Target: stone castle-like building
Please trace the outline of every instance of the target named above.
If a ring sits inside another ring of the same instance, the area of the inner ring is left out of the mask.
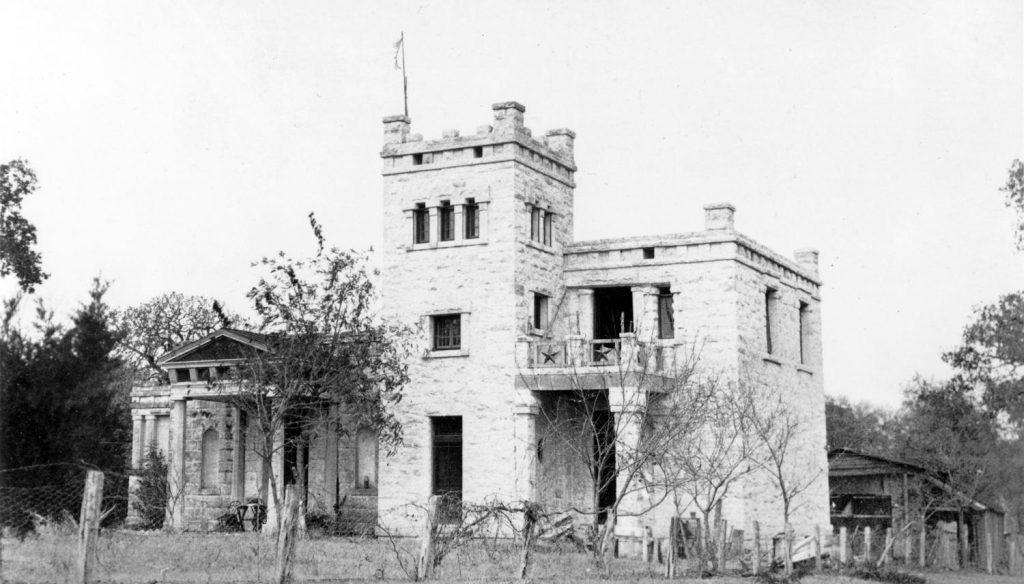
[[[495,103],[493,123],[467,136],[448,130],[440,140],[422,140],[404,115],[384,118],[383,171],[384,240],[381,291],[384,313],[421,325],[424,351],[410,363],[410,379],[398,412],[406,441],[393,456],[379,456],[373,433],[354,429],[341,437],[324,431],[308,448],[308,508],[365,510],[393,533],[417,533],[416,514],[408,511],[435,493],[467,502],[531,500],[553,510],[600,513],[615,492],[596,484],[580,453],[629,440],[643,431],[629,422],[654,387],[641,378],[670,383],[678,351],[701,344],[701,363],[736,383],[775,388],[802,421],[793,456],[814,479],[792,518],[798,534],[829,526],[820,314],[820,286],[817,251],[800,251],[790,260],[734,230],[734,208],[728,204],[706,205],[703,232],[574,242],[574,132],[554,129],[537,138],[524,124],[525,107],[515,102]],[[139,464],[146,443],[155,443],[167,453],[172,474],[185,478],[170,515],[173,527],[207,529],[232,499],[241,501],[259,492],[259,462],[247,451],[243,416],[218,399],[217,372],[238,357],[231,344],[259,346],[260,336],[226,329],[171,353],[160,362],[173,375],[172,385],[134,390],[135,438],[133,458]],[[730,492],[722,511],[733,527],[744,528],[758,519],[767,531],[783,527],[779,496],[763,476],[752,473]],[[598,405],[580,424],[579,444],[565,444],[552,438],[555,425],[582,415],[559,407],[559,395],[592,395]],[[624,533],[647,526],[662,532],[672,512],[666,504],[619,523]],[[288,482],[289,453],[274,461],[274,471]],[[585,430],[606,427],[614,419],[614,436]]]

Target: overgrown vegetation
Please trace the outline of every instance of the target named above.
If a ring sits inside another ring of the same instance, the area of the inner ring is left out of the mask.
[[[167,480],[168,468],[164,456],[152,443],[147,449],[134,500],[132,504],[139,517],[139,526],[144,529],[157,529],[163,526],[166,514],[169,493]]]

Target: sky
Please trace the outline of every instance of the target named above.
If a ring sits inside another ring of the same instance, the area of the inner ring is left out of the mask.
[[[468,132],[491,121],[490,104],[513,99],[526,105],[526,124],[536,132],[564,126],[576,130],[576,240],[701,230],[704,204],[726,200],[737,206],[736,228],[784,255],[809,246],[821,250],[825,387],[827,393],[884,405],[898,405],[903,387],[917,374],[935,378],[949,374],[939,355],[955,345],[974,308],[1024,286],[1024,253],[1014,250],[1014,215],[999,191],[1012,160],[1024,151],[1024,18],[1021,1],[559,2],[45,2],[3,1],[0,13],[0,159],[26,158],[39,176],[40,189],[24,205],[24,213],[36,226],[48,280],[36,292],[60,315],[75,309],[96,275],[113,282],[107,299],[121,307],[171,291],[215,297],[239,311],[256,276],[250,262],[281,249],[300,255],[313,249],[306,215],[315,211],[329,239],[343,247],[379,246],[381,238],[381,118],[402,109],[401,75],[394,70],[392,43],[405,31],[412,130],[430,139],[449,127]],[[0,288],[6,298],[15,287],[7,280]]]

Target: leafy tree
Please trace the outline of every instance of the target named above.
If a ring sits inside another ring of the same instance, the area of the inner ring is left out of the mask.
[[[89,293],[89,300],[76,310],[68,328],[56,323],[40,301],[37,305],[34,334],[28,334],[11,325],[19,305],[17,298],[6,303],[0,346],[3,372],[0,381],[0,469],[59,463],[85,464],[119,472],[124,472],[130,440],[130,417],[128,411],[128,394],[130,383],[119,360],[113,353],[120,336],[112,324],[111,311],[104,298],[108,285],[96,279]],[[32,473],[33,480],[42,482],[60,480],[65,467],[50,467],[49,471]]]
[[[217,301],[201,296],[184,295],[178,292],[170,292],[153,298],[141,304],[120,311],[117,315],[118,325],[124,335],[117,351],[135,371],[139,380],[147,380],[162,384],[169,383],[168,373],[156,365],[159,356],[183,344],[200,338],[221,328],[228,327],[241,319],[226,312]]]
[[[311,213],[310,222],[318,245],[314,256],[297,259],[282,253],[256,263],[265,273],[248,294],[258,317],[258,332],[264,335],[266,351],[253,350],[238,371],[238,385],[224,390],[230,401],[247,413],[248,430],[255,432],[254,452],[263,460],[263,492],[269,489],[275,510],[280,508],[278,480],[268,468],[277,450],[293,445],[300,454],[315,434],[368,427],[376,430],[385,449],[396,447],[401,439],[401,427],[391,408],[400,400],[406,381],[410,331],[402,325],[385,322],[374,313],[375,295],[365,255],[326,247],[320,226]],[[303,461],[299,456],[295,476],[304,476]]]
[[[1014,208],[1018,215],[1018,221],[1016,239],[1018,249],[1024,250],[1024,163],[1019,159],[1015,159],[1011,164],[1008,175],[1007,183],[1000,190],[1006,193],[1006,198],[1005,203],[1007,207]]]
[[[844,397],[826,396],[826,428],[827,432],[826,445],[828,450],[839,448],[847,448],[860,452],[879,455],[891,454],[893,449],[893,435],[896,413],[863,402],[854,404]]]
[[[6,164],[0,164],[0,278],[13,274],[18,280],[21,290],[30,292],[48,276],[41,268],[41,255],[34,249],[37,239],[35,226],[21,215],[21,205],[24,198],[33,193],[37,187],[36,175],[25,160],[14,160]]]

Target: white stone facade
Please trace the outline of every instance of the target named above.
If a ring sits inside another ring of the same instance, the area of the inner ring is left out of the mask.
[[[609,325],[594,309],[612,307],[611,289],[619,295],[621,344],[648,342],[663,348],[700,342],[703,365],[717,369],[736,382],[777,388],[800,418],[801,432],[795,461],[818,479],[800,498],[792,520],[798,533],[829,525],[821,348],[820,293],[816,251],[798,252],[795,259],[786,258],[734,231],[734,209],[728,204],[706,206],[706,230],[697,233],[578,242],[573,241],[574,133],[561,128],[538,138],[523,124],[525,107],[509,101],[493,105],[494,121],[466,137],[448,130],[441,140],[426,141],[411,132],[410,121],[400,115],[384,119],[383,176],[384,245],[381,294],[386,313],[422,327],[423,352],[411,362],[411,380],[399,410],[406,443],[380,462],[379,518],[390,531],[415,533],[419,507],[439,488],[437,463],[432,418],[461,416],[461,499],[466,502],[534,500],[550,507],[596,508],[593,481],[571,454],[543,441],[552,396],[582,378],[579,370],[540,367],[542,346],[586,355]],[[779,497],[763,476],[751,475],[728,497],[723,510],[732,527],[747,527],[758,519],[769,534],[783,527]],[[461,326],[458,348],[437,348],[438,320],[457,316]],[[671,295],[672,339],[659,339],[659,296]],[[612,413],[624,420],[629,412],[615,407],[614,391],[638,391],[637,387],[602,387],[593,386],[606,394]],[[479,207],[479,237],[467,239],[465,216],[473,203]],[[660,530],[669,511],[659,508],[638,521]],[[547,296],[545,317],[537,320],[535,294]],[[766,311],[771,310],[772,348],[768,352],[766,327]]]

